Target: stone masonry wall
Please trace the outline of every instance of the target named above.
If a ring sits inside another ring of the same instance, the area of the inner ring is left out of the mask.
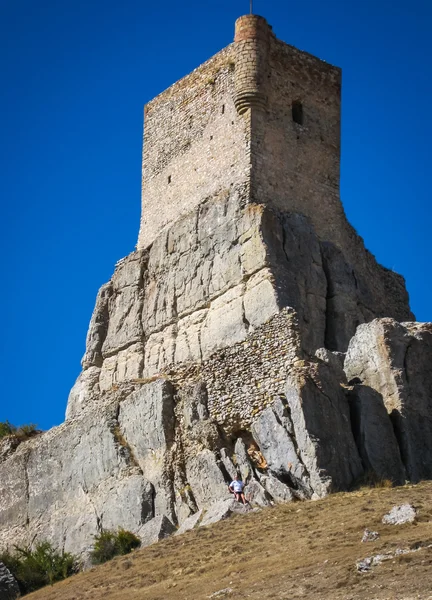
[[[339,69],[276,39],[271,36],[266,92],[268,96],[268,108],[266,112],[255,110],[252,116],[252,183],[251,194],[254,201],[270,203],[280,209],[303,213],[310,218],[319,237],[338,244],[337,232],[344,217],[339,195],[340,135],[340,108],[341,74]],[[296,102],[301,104],[301,124],[294,121],[293,106]]]
[[[142,214],[138,248],[146,248],[164,227],[212,196],[232,188],[242,190],[246,200],[271,204],[280,209],[301,212],[313,220],[321,239],[337,240],[327,234],[337,229],[333,224],[344,216],[338,197],[340,137],[340,70],[277,40],[265,20],[255,15],[246,15],[236,22],[235,42],[147,104],[145,108],[145,140],[143,154]],[[303,126],[293,122],[292,103],[302,101],[304,116]]]
[[[144,248],[150,245],[156,236],[163,228],[191,210],[206,199],[233,189],[245,190],[248,177],[248,160],[246,152],[249,138],[248,120],[239,118],[234,105],[234,47],[230,45],[145,106],[145,140],[143,152],[142,193],[142,214],[138,248]]]
[[[252,108],[265,109],[267,105],[267,99],[266,86],[269,68],[268,54],[270,43],[271,30],[264,18],[254,15],[247,15],[237,20],[235,34],[235,56],[236,60],[235,71],[235,106],[240,115],[244,114],[247,110]]]
[[[177,365],[175,369],[169,369],[162,373],[180,389],[201,381],[205,384],[208,395],[207,403],[210,417],[227,431],[248,429],[255,417],[273,403],[275,399],[285,395],[286,374],[292,364],[301,359],[302,355],[295,311],[291,309],[284,309],[255,330],[243,341],[213,354],[210,358],[200,363]]]

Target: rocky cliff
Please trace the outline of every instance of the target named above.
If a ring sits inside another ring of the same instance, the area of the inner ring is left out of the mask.
[[[236,192],[208,200],[160,234],[152,245],[120,261],[110,282],[101,288],[89,329],[82,373],[70,393],[66,423],[20,445],[7,438],[0,447],[0,546],[48,539],[69,552],[84,553],[92,546],[93,535],[103,528],[123,527],[137,533],[146,542],[219,518],[231,510],[227,484],[237,472],[247,483],[246,494],[253,505],[321,497],[335,490],[348,489],[365,473],[398,483],[432,477],[432,377],[429,367],[432,350],[432,324],[413,323],[402,278],[378,265],[356,237],[356,263],[348,262],[343,250],[318,237],[307,217],[245,202]]]

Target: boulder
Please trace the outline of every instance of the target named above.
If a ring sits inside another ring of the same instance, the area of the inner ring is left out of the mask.
[[[268,506],[272,504],[271,500],[264,487],[255,478],[249,481],[244,490],[245,497],[247,501],[252,505],[263,507]]]
[[[231,480],[233,480],[236,475],[238,474],[237,471],[236,467],[235,467],[227,449],[223,447],[220,451],[221,460]]]
[[[245,483],[253,477],[253,469],[247,453],[246,445],[243,439],[240,436],[236,441],[234,451],[236,462],[237,468],[240,472],[240,476],[241,480]]]
[[[404,484],[406,477],[405,470],[400,455],[399,448],[390,418],[385,408],[382,396],[372,388],[362,385],[355,385],[346,391],[350,408],[353,433],[365,470],[374,473],[380,480],[389,480],[396,485]]]
[[[4,564],[0,561],[0,596],[1,600],[15,600],[21,597],[20,592],[17,581],[11,573]]]
[[[142,547],[148,546],[161,540],[171,535],[176,532],[176,528],[170,520],[164,515],[159,515],[146,523],[138,530],[137,535],[140,538]]]
[[[259,446],[268,466],[269,470],[278,476],[293,482],[301,482],[302,486],[308,487],[308,476],[305,468],[298,456],[292,435],[293,431],[293,427],[287,411],[282,401],[278,398],[273,406],[266,409],[262,412],[252,425],[252,433]]]
[[[377,541],[380,537],[378,532],[374,531],[372,531],[366,528],[364,531],[361,541],[362,543],[371,542]]]
[[[265,489],[275,502],[289,502],[293,500],[298,495],[298,490],[293,490],[287,485],[282,482],[270,473],[262,476],[261,475],[260,482],[264,487]]]
[[[248,507],[231,499],[224,500],[221,500],[209,506],[198,526],[206,526],[228,518],[234,513],[244,514],[250,510]]]
[[[189,458],[186,464],[186,474],[187,480],[192,489],[198,508],[203,508],[216,501],[216,500],[229,498],[228,485],[230,483],[225,480],[224,475],[220,468],[215,455],[212,451],[206,449]]]
[[[353,379],[375,390],[382,397],[385,407],[391,418],[398,442],[408,478],[413,481],[432,478],[432,371],[430,367],[432,356],[432,323],[398,323],[392,319],[376,319],[370,323],[359,326],[355,335],[350,342],[345,361],[345,371],[349,380]]]
[[[351,429],[348,402],[342,389],[330,366],[324,363],[305,363],[301,366],[295,367],[290,372],[287,380],[286,395],[294,428],[296,441],[300,458],[309,475],[311,488],[317,497],[321,497],[332,491],[348,489],[361,474],[363,470]]]
[[[188,517],[180,526],[174,535],[180,535],[196,527],[200,520],[205,510],[201,509]]]
[[[416,520],[417,513],[416,509],[412,505],[408,504],[402,504],[404,505],[394,506],[390,511],[390,512],[383,516],[382,521],[385,524],[399,525],[408,523],[412,523]]]

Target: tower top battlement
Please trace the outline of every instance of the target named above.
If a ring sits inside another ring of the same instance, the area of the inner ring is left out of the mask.
[[[319,235],[341,245],[338,223],[343,212],[339,199],[340,107],[340,70],[277,39],[266,19],[256,15],[245,15],[236,20],[234,42],[148,103],[145,108],[145,127],[142,172],[142,212],[138,248],[148,247],[162,230],[207,200],[220,195],[238,194],[245,203],[267,204],[277,209],[300,212],[312,219]]]

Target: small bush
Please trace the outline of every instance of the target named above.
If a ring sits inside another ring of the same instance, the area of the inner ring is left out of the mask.
[[[91,554],[91,559],[93,564],[101,564],[110,560],[115,556],[128,554],[134,549],[140,546],[141,543],[138,537],[132,533],[121,528],[117,532],[108,530],[102,531],[99,535],[95,536],[94,548]]]
[[[381,488],[388,489],[393,487],[394,483],[389,479],[385,479],[379,476],[372,470],[367,470],[357,479],[352,489],[373,488]]]
[[[18,583],[22,594],[29,593],[47,585],[52,585],[56,582],[65,579],[79,570],[77,560],[73,555],[55,550],[49,542],[41,542],[34,549],[15,547],[15,552],[13,553],[7,551],[0,554],[0,559],[14,576]]]
[[[16,430],[16,427],[11,424],[7,421],[3,422],[0,422],[0,438],[1,438],[14,434]]]
[[[41,433],[37,428],[36,424],[25,424],[17,427],[8,422],[10,421],[0,422],[0,439],[4,437],[10,436],[14,436],[22,441],[37,434]]]
[[[18,427],[15,432],[15,435],[20,438],[27,438],[39,432],[37,429],[37,425],[33,424],[25,424]]]

